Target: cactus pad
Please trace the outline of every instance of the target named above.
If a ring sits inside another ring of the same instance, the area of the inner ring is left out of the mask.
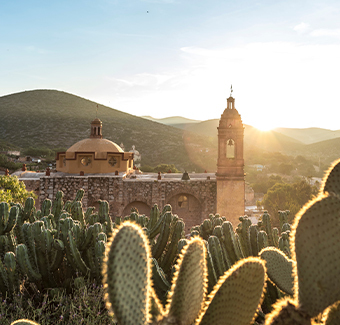
[[[295,254],[296,266],[294,269],[294,274],[297,278],[295,284],[295,298],[298,298],[299,308],[308,313],[311,317],[315,317],[325,309],[340,299],[340,275],[339,271],[340,267],[340,243],[339,239],[340,227],[340,201],[339,196],[324,194],[308,204],[301,210],[297,216],[293,228],[292,241],[293,260]]]
[[[172,287],[169,297],[168,314],[168,323],[187,325],[193,324],[195,320],[199,315],[204,303],[207,286],[206,248],[205,247],[204,241],[197,237],[190,240],[183,250],[179,260],[176,266],[176,270]]]
[[[324,325],[338,325],[340,322],[340,302],[338,302],[332,306],[327,310],[326,319]]]
[[[113,312],[120,325],[141,324],[147,324],[150,320],[151,281],[150,250],[148,240],[142,229],[136,224],[127,221],[114,231],[111,241],[107,244],[106,261],[103,271],[104,278],[103,280],[105,292],[105,299],[108,309]]]
[[[328,193],[333,193],[337,195],[340,195],[340,160],[336,160],[332,165],[326,173],[324,178],[323,181],[323,185],[321,190],[323,193],[330,192]]]
[[[10,324],[12,325],[39,325],[39,324],[33,321],[26,319],[22,319],[15,321]]]
[[[284,254],[279,250],[275,248],[271,247],[267,247],[259,253],[260,257],[266,261],[267,273],[269,278],[273,282],[283,291],[293,296],[293,289],[294,279],[292,274],[293,268],[293,264],[292,266],[293,261],[288,259],[285,254]]]
[[[312,325],[310,317],[302,311],[297,309],[295,303],[289,299],[285,299],[277,302],[273,307],[273,312],[267,318],[266,316],[265,325]]]
[[[226,324],[250,325],[255,313],[261,302],[266,278],[266,270],[264,261],[259,258],[253,257],[249,257],[240,261],[225,273],[220,279],[209,296],[205,312],[201,317],[201,320],[196,324],[205,325],[213,324],[216,325],[228,325]]]

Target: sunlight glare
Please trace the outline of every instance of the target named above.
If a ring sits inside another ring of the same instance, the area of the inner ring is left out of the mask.
[[[253,126],[254,127],[260,131],[263,132],[267,132],[272,130],[273,128],[270,123],[269,123],[265,121],[259,121],[261,122],[254,123]]]

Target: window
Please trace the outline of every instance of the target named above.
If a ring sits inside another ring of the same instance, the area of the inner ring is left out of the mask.
[[[178,199],[178,206],[181,208],[187,208],[188,206],[188,200],[187,196],[183,195],[180,195]]]
[[[114,157],[110,157],[110,158],[108,162],[112,167],[116,165],[117,163],[117,159]]]
[[[83,157],[82,157],[80,161],[83,166],[87,166],[91,164],[92,160],[91,161],[91,157],[87,156]]]
[[[230,159],[234,159],[235,157],[235,144],[234,140],[230,139],[228,139],[226,145],[226,157]]]

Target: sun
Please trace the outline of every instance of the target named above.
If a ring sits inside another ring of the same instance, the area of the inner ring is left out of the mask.
[[[265,121],[259,121],[261,122],[254,123],[253,127],[254,127],[260,131],[265,132],[267,132],[273,130],[273,126],[269,123]]]

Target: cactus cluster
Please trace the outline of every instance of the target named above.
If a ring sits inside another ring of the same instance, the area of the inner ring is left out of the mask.
[[[266,325],[287,324],[312,324],[315,318],[322,319],[324,324],[340,324],[339,302],[340,296],[339,276],[340,260],[339,254],[340,244],[338,238],[340,231],[340,218],[339,175],[340,161],[337,161],[329,171],[324,180],[324,185],[318,197],[305,205],[297,215],[292,228],[291,243],[294,292],[293,298],[286,298],[278,302],[273,311],[266,319]],[[277,266],[273,271],[278,281],[283,281],[284,272],[277,272],[281,268]],[[277,263],[274,255],[265,257],[268,265]],[[283,262],[284,256],[280,263],[288,265],[290,261]],[[288,266],[286,272],[290,272]]]
[[[197,324],[226,324],[225,319],[229,319],[230,324],[249,324],[253,318],[262,298],[266,277],[265,266],[261,259],[252,257],[239,262],[223,275],[211,293],[207,297],[207,280],[206,249],[203,240],[197,237],[190,239],[183,249],[176,263],[172,284],[165,309],[160,302],[155,292],[152,280],[151,252],[148,238],[144,231],[137,225],[127,221],[115,230],[111,241],[107,247],[106,261],[104,271],[104,284],[106,292],[106,300],[108,305],[121,325],[130,324]]]
[[[63,202],[63,193],[59,190],[53,203],[48,198],[43,202],[40,210],[36,211],[32,197],[27,199],[24,206],[17,204],[11,206],[3,201],[0,205],[0,291],[2,295],[11,297],[19,288],[22,283],[34,283],[38,290],[55,288],[70,289],[72,284],[70,280],[79,277],[90,277],[99,283],[102,281],[101,266],[104,257],[107,238],[112,235],[113,225],[108,214],[108,202],[100,201],[98,213],[93,213],[94,208],[89,208],[84,214],[81,201],[84,191],[80,189],[73,201]]]
[[[53,285],[57,278],[52,268],[50,274],[46,274],[40,269],[38,258],[52,265],[58,261],[57,251],[63,251],[63,261],[67,260],[71,269],[78,275],[90,275],[97,280],[103,278],[107,306],[121,325],[129,324],[180,325],[237,324],[293,325],[316,324],[331,325],[340,324],[340,289],[338,277],[340,266],[339,250],[340,216],[340,160],[330,168],[318,197],[305,205],[297,215],[291,228],[287,221],[288,211],[279,211],[280,229],[272,228],[269,214],[265,212],[259,225],[252,225],[248,217],[240,217],[240,222],[234,232],[233,225],[218,215],[211,215],[200,225],[192,229],[190,240],[183,237],[184,221],[171,213],[171,206],[166,206],[161,213],[157,206],[153,207],[149,218],[132,211],[128,217],[116,218],[114,225],[107,218],[108,206],[103,203],[97,216],[92,210],[82,214],[77,200],[64,205],[59,210],[47,201],[41,211],[35,212],[34,208],[14,206],[1,206],[0,240],[8,246],[1,251],[0,268],[0,289],[13,292],[19,275],[25,267],[28,278]],[[94,272],[92,262],[98,262],[97,269],[103,265],[103,277]],[[21,320],[16,324],[36,324],[27,320]],[[60,245],[59,250],[53,246],[56,239]],[[97,252],[101,258],[89,259]],[[102,241],[100,248],[95,245]],[[16,241],[22,237],[22,243]]]

